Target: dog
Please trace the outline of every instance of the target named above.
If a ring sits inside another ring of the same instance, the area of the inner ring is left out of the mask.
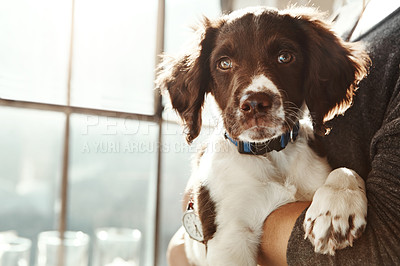
[[[318,11],[310,8],[299,8],[280,11],[263,7],[256,7],[233,12],[212,20],[205,18],[196,33],[197,39],[189,50],[177,57],[165,57],[160,65],[156,85],[162,91],[168,91],[172,105],[184,122],[187,142],[191,143],[200,133],[202,122],[202,108],[207,94],[213,97],[219,109],[222,129],[216,130],[199,154],[187,187],[189,201],[183,219],[185,230],[185,252],[191,263],[195,265],[256,265],[263,223],[268,215],[279,206],[296,201],[312,201],[304,222],[305,237],[311,241],[318,253],[334,255],[336,250],[349,246],[360,236],[366,227],[367,203],[364,181],[355,171],[345,168],[331,169],[323,152],[321,138],[331,130],[325,123],[334,117],[342,114],[351,106],[359,81],[367,74],[369,62],[368,55],[359,44],[345,42],[335,35]]]

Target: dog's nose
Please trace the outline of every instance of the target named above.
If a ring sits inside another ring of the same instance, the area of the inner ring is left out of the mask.
[[[255,93],[247,94],[242,97],[240,101],[240,108],[243,113],[265,113],[271,108],[272,104],[272,99],[270,95],[262,92],[257,92]]]

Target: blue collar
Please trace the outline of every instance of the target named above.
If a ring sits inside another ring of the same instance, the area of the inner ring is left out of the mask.
[[[233,139],[225,132],[224,136],[238,148],[239,153],[243,154],[256,155],[263,155],[272,151],[280,151],[284,149],[290,141],[293,142],[295,141],[298,135],[299,129],[300,127],[299,122],[297,122],[292,130],[287,132],[276,138],[269,140],[265,142],[250,142],[238,141]]]

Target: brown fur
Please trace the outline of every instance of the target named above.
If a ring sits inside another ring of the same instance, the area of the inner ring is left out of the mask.
[[[204,238],[204,244],[206,245],[209,240],[213,238],[215,231],[216,233],[217,227],[215,220],[216,214],[215,205],[214,201],[211,199],[209,191],[206,186],[201,186],[199,192],[198,196],[199,216],[202,223],[202,226]]]

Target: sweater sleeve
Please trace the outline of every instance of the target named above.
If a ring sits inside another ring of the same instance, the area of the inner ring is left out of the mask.
[[[335,256],[316,254],[309,240],[304,240],[304,233],[302,225],[304,220],[305,210],[297,220],[288,243],[287,254],[288,265],[400,265],[400,92],[399,61],[392,68],[391,74],[395,74],[394,83],[390,89],[386,88],[392,94],[388,99],[388,103],[382,124],[373,137],[370,146],[371,169],[366,179],[366,186],[368,202],[367,227],[362,236],[354,242],[353,246],[337,251]]]

